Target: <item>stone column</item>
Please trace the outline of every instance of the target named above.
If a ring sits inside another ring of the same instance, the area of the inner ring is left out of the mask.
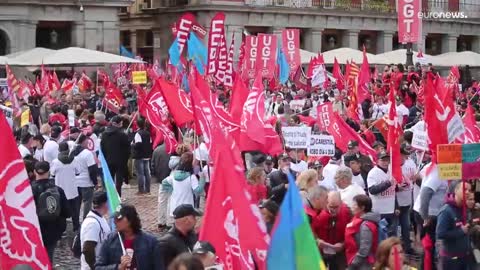
[[[377,39],[377,53],[382,53],[392,51],[393,45],[393,38],[394,32],[388,31],[382,31],[384,32],[380,32]]]
[[[472,40],[472,51],[478,53],[480,53],[480,36],[474,36]]]
[[[447,34],[442,37],[442,53],[452,52],[456,52],[457,50],[457,43],[458,35],[452,34]]]
[[[323,29],[319,28],[313,28],[306,31],[305,40],[305,49],[310,52],[317,53],[321,52],[322,40],[322,35]]]
[[[86,21],[85,24],[84,34],[85,40],[85,48],[93,50],[97,49],[98,42],[97,37],[97,22],[95,21]]]
[[[17,25],[16,30],[15,36],[17,40],[17,50],[20,51],[31,49],[36,47],[36,22],[24,21],[19,21]]]
[[[358,39],[360,30],[346,30],[344,34],[343,43],[344,43],[342,47],[347,47],[358,50],[359,48],[358,43]]]
[[[117,54],[119,51],[119,26],[117,22],[104,22],[103,27],[103,42],[102,40],[103,47],[104,52],[115,53]]]
[[[71,41],[73,46],[80,47],[84,47],[85,45],[85,24],[82,22],[75,22],[73,23],[72,32],[72,39]]]
[[[130,48],[133,55],[137,55],[137,35],[136,30],[131,30],[130,33]]]
[[[159,60],[160,62],[162,54],[161,53],[161,30],[157,29],[153,30],[152,28],[153,38],[153,60]]]

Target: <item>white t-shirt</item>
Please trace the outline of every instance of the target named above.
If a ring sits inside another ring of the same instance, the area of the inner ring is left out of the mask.
[[[361,188],[365,190],[365,183],[361,174],[357,174],[359,175],[353,175],[352,179],[352,183],[356,184],[361,187]]]
[[[51,166],[52,161],[57,158],[58,158],[59,148],[59,146],[57,142],[52,140],[49,140],[45,142],[44,147],[44,161],[48,162]]]
[[[197,177],[195,175],[191,175],[185,179],[180,181],[174,180],[173,174],[165,179],[173,188],[172,195],[171,193],[169,208],[170,206],[169,212],[170,216],[173,216],[173,212],[177,206],[183,204],[187,204],[194,205],[193,196],[193,192],[199,185]]]
[[[381,214],[389,214],[394,213],[395,209],[395,185],[392,184],[388,189],[376,195],[370,194],[370,197],[372,201],[372,211]],[[379,184],[383,182],[390,181],[391,177],[388,172],[387,174],[381,169],[376,166],[372,168],[368,174],[367,180],[368,188]]]
[[[385,104],[374,103],[372,107],[372,117],[370,117],[374,120],[381,118],[386,114],[385,109],[386,109]]]
[[[79,174],[79,169],[75,160],[68,164],[63,163],[58,159],[52,160],[52,165],[50,171],[51,176],[55,178],[55,182],[56,186],[60,187],[64,190],[67,200],[73,199],[78,196],[78,187],[76,183],[75,178],[76,174]]]
[[[407,159],[402,166],[402,182],[399,186],[399,191],[396,192],[397,200],[399,206],[410,206],[412,203],[412,196],[414,181],[413,177],[414,177],[416,170],[416,166],[412,159]]]
[[[106,220],[102,217],[100,217],[96,214],[90,211],[87,215],[83,222],[81,226],[80,235],[81,247],[83,251],[83,244],[87,241],[92,241],[97,242],[95,249],[96,256],[98,261],[100,253],[101,248],[104,241],[111,232],[110,228]],[[81,260],[81,270],[91,270],[85,260],[85,259],[82,253]]]
[[[44,150],[42,149],[36,149],[33,156],[36,160],[40,161],[44,161],[44,153],[43,155]]]
[[[365,195],[365,190],[356,184],[354,183],[351,184],[351,185],[344,189],[338,189],[338,190],[340,193],[341,199],[348,207],[352,208],[353,204],[353,198],[358,195],[362,194]]]
[[[291,162],[290,168],[294,171],[298,173],[300,173],[307,170],[308,168],[308,163],[302,160],[297,163]]]
[[[396,106],[397,115],[400,116],[408,116],[409,114],[409,109],[403,104],[399,104],[401,105]]]
[[[421,196],[422,189],[427,187],[431,188],[434,192],[429,204],[429,209],[428,216],[438,216],[440,210],[444,204],[447,191],[448,187],[448,182],[439,178],[438,168],[435,164],[435,168],[433,168],[428,176],[423,177],[422,185],[421,185],[419,194],[415,201],[413,209],[420,214],[421,199],[422,195]],[[428,167],[432,166],[431,162],[429,165],[425,166],[422,170],[421,174],[424,176]]]
[[[32,154],[28,148],[22,144],[21,143],[18,147],[18,149],[20,153],[22,158],[23,158],[29,155],[33,155]]]
[[[213,174],[213,166],[211,166],[205,165],[202,170],[203,174],[204,172],[205,178],[205,182],[208,183],[210,182],[211,177]]]
[[[75,157],[75,163],[76,161],[78,167],[79,175],[76,176],[76,182],[78,187],[93,187],[94,185],[91,180],[89,174],[88,167],[95,165],[96,165],[96,160],[95,162],[94,154],[90,151],[86,149],[85,149],[76,156]]]
[[[336,190],[336,185],[334,177],[335,177],[336,172],[340,166],[336,164],[329,162],[324,168],[322,173],[323,179],[320,183],[320,185],[325,187],[330,190]]]

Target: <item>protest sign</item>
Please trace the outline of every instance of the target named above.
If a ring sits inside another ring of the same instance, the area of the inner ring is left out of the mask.
[[[438,145],[437,150],[438,150],[437,159],[439,170],[439,175],[441,179],[448,180],[474,179],[480,177],[480,144],[452,144],[448,145]]]
[[[335,152],[335,146],[334,137],[330,135],[316,135],[312,134],[311,136],[310,134],[310,142],[308,148],[308,156],[334,156]]]
[[[286,147],[297,149],[304,149],[308,148],[309,136],[310,138],[311,131],[311,127],[282,127],[282,132]]]
[[[20,126],[22,127],[26,125],[29,125],[30,121],[30,109],[28,109],[26,110],[21,113],[20,122]]]
[[[462,175],[463,179],[472,179],[480,177],[480,144],[476,143],[477,144],[462,144]]]
[[[427,133],[425,130],[417,130],[413,132],[412,144],[410,145],[415,149],[424,151],[428,150],[428,146]]]
[[[13,109],[2,105],[0,105],[0,111],[1,109],[6,118],[8,123],[9,123],[10,127],[13,127]]]
[[[132,84],[146,84],[147,82],[147,75],[146,71],[133,71],[132,74]]]
[[[300,110],[302,110],[305,104],[305,99],[300,99],[302,100],[292,100],[289,105],[291,110],[295,111]]]

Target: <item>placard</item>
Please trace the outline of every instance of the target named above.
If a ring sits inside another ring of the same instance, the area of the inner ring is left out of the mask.
[[[146,84],[147,82],[147,75],[146,71],[133,71],[132,74],[132,84]]]
[[[410,145],[415,149],[424,151],[428,150],[428,141],[427,139],[428,135],[426,131],[423,131],[417,130],[413,132],[412,144]]]
[[[462,177],[465,179],[471,179],[480,178],[480,144],[476,143],[477,144],[466,144],[462,145]]]
[[[462,145],[460,144],[446,144],[442,145],[438,145],[437,148],[437,162],[440,163],[462,163]]]
[[[294,100],[290,101],[289,105],[291,110],[295,111],[298,110],[302,110],[305,104],[305,99],[300,99],[302,100]]]
[[[440,163],[442,164],[438,164],[439,170],[439,175],[440,179],[449,180],[458,180],[462,179],[462,164],[454,163]]]
[[[311,127],[282,127],[282,132],[286,147],[297,149],[306,149],[308,148],[309,140],[311,132]]]
[[[317,135],[313,134],[311,135],[310,136],[310,142],[308,148],[308,156],[334,156],[335,152],[335,146],[334,137],[330,135]]]
[[[29,125],[30,121],[30,109],[28,109],[26,110],[21,113],[20,126],[22,127],[26,125]]]

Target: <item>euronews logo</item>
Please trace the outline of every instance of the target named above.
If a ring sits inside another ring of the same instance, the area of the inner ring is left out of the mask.
[[[441,12],[430,11],[428,12],[419,12],[417,16],[421,19],[466,19],[469,17],[463,12],[449,12],[451,11]]]

